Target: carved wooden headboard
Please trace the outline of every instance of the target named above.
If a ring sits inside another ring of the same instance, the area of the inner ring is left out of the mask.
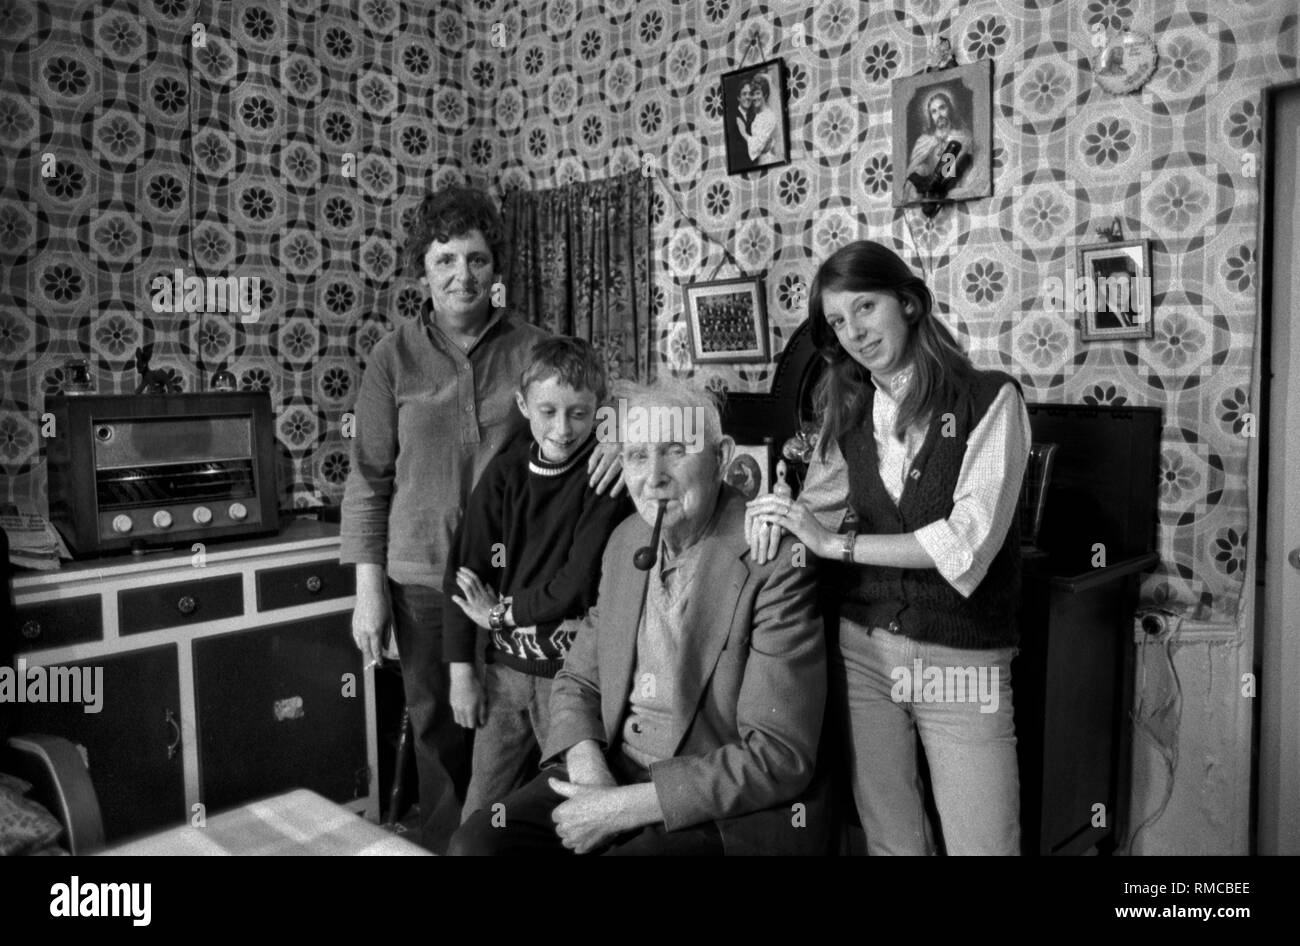
[[[740,392],[727,394],[723,409],[723,430],[741,443],[760,443],[771,437],[774,454],[778,456],[784,442],[799,430],[800,419],[811,419],[813,388],[825,365],[812,340],[809,324],[806,320],[795,331],[777,359],[769,390],[767,394]]]

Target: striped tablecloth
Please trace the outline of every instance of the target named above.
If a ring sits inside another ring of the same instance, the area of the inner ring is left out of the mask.
[[[309,790],[299,789],[211,817],[204,827],[182,826],[106,849],[99,853],[107,855],[427,855],[428,851],[376,825]]]

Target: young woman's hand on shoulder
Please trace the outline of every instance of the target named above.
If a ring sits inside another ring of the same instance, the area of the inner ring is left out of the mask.
[[[836,534],[825,528],[801,502],[774,494],[767,494],[756,498],[746,506],[746,534],[750,544],[751,554],[757,563],[761,564],[775,557],[783,530],[790,532],[815,555],[822,558],[834,557],[837,553],[834,548],[839,540]]]

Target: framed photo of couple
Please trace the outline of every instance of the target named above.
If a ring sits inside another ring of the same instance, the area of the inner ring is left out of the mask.
[[[722,78],[723,118],[728,174],[736,174],[786,164],[790,162],[790,144],[786,86],[786,68],[783,60],[777,59],[724,74]]]
[[[956,201],[989,196],[992,192],[991,153],[992,61],[982,60],[962,66],[914,75],[894,80],[892,92],[894,207],[941,201]]]

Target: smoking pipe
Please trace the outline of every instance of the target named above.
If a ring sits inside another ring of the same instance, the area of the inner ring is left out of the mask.
[[[643,571],[647,571],[653,567],[657,559],[657,552],[660,541],[662,524],[666,510],[668,499],[660,499],[651,539],[649,545],[635,550],[633,563],[636,568]]]

